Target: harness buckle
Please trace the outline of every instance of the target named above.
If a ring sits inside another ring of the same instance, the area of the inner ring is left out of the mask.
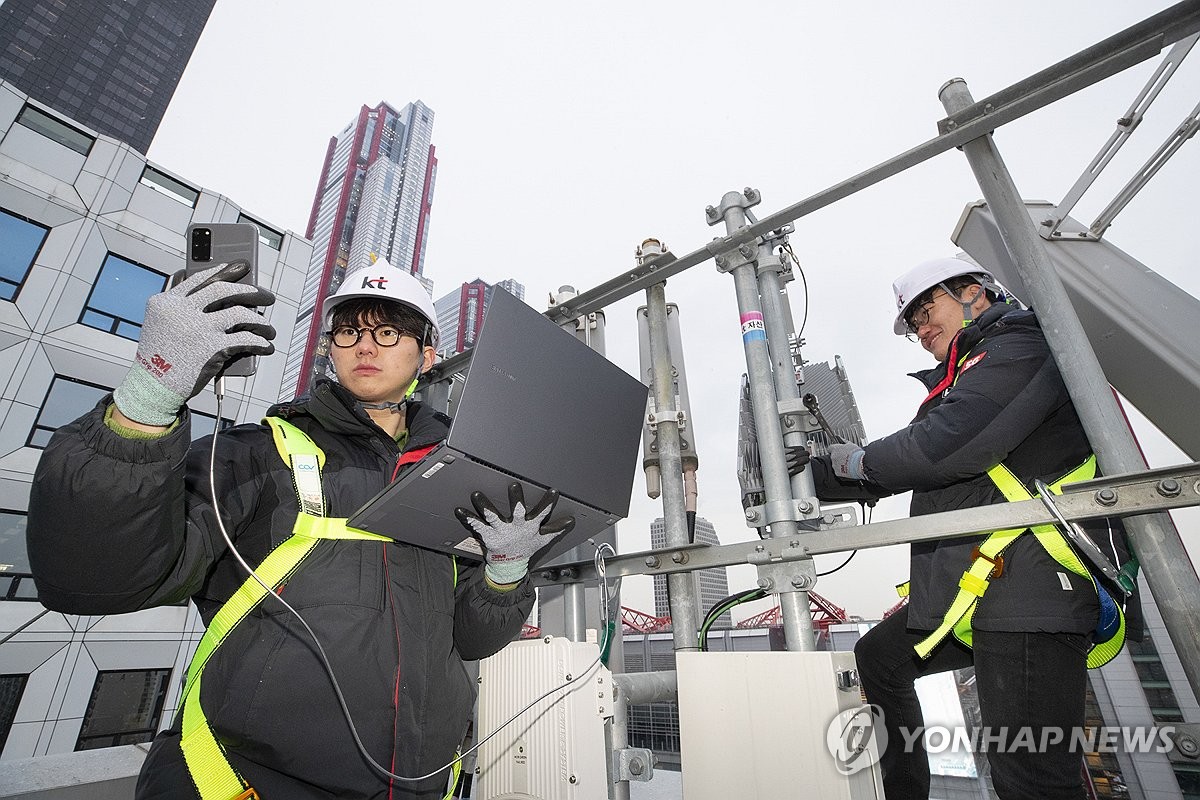
[[[236,796],[233,800],[261,800],[260,796],[253,787],[248,787],[246,790]]]
[[[992,558],[981,552],[978,545],[975,545],[972,550],[972,559],[982,559],[993,565],[993,571],[992,578],[997,578],[1001,577],[1004,571],[1004,559],[1001,553]]]

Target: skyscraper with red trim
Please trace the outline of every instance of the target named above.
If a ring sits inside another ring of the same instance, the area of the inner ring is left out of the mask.
[[[438,161],[431,140],[434,112],[418,99],[398,111],[384,102],[373,108],[364,105],[344,130],[330,139],[306,231],[314,246],[281,387],[281,400],[305,394],[314,380],[329,371],[328,344],[316,313],[325,297],[337,289],[348,270],[367,264],[372,253],[421,277]]]

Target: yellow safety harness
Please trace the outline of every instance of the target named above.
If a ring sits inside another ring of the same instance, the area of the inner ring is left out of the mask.
[[[1125,638],[1125,620],[1123,610],[1108,594],[1082,562],[1056,525],[1042,525],[1031,528],[1012,529],[993,532],[972,551],[972,563],[959,580],[959,589],[938,628],[913,647],[920,658],[927,658],[950,634],[970,648],[972,642],[972,617],[992,578],[1001,577],[1004,567],[1003,552],[1020,536],[1030,530],[1048,554],[1063,568],[1090,581],[1101,604],[1101,619],[1115,614],[1112,625],[1102,625],[1096,633],[1103,633],[1105,639],[1093,643],[1087,657],[1088,669],[1098,668],[1111,661],[1122,648]],[[1022,482],[1001,462],[988,470],[987,475],[1010,503],[1034,498]],[[1090,454],[1085,461],[1047,487],[1054,494],[1061,494],[1062,485],[1092,479],[1096,473],[1096,458]],[[909,595],[909,583],[896,587],[901,597]],[[969,353],[956,362],[956,370],[968,359]]]
[[[1123,612],[1099,585],[1056,525],[1042,525],[1031,528],[1011,529],[993,532],[979,545],[973,549],[971,567],[962,574],[957,593],[938,628],[913,648],[924,659],[950,634],[969,647],[972,643],[971,621],[979,600],[984,594],[991,579],[1002,575],[1004,568],[1003,552],[1020,536],[1030,530],[1048,554],[1065,569],[1090,581],[1094,589],[1118,616],[1115,631],[1105,639],[1094,643],[1087,656],[1087,668],[1097,668],[1109,662],[1122,648],[1125,636],[1125,622]],[[1010,503],[1035,497],[1003,463],[988,470],[988,475]],[[1089,457],[1086,461],[1050,486],[1052,493],[1059,494],[1064,484],[1090,479],[1095,476],[1096,464],[1094,455]]]
[[[261,800],[260,796],[231,764],[205,715],[200,702],[202,673],[210,658],[232,631],[268,595],[267,584],[272,592],[288,581],[321,540],[392,541],[387,537],[348,527],[346,518],[325,518],[325,506],[320,474],[325,458],[323,451],[305,434],[293,425],[279,418],[269,417],[263,421],[270,426],[276,447],[283,461],[291,468],[294,486],[301,509],[290,537],[276,546],[255,571],[261,582],[250,576],[219,610],[208,626],[189,665],[181,702],[182,724],[181,748],[191,777],[202,800]],[[456,761],[451,775],[451,787],[455,786],[462,764]]]

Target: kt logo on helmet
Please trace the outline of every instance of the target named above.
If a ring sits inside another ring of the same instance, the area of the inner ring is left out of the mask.
[[[368,278],[363,278],[361,289],[373,289],[384,290],[388,279],[382,276],[374,279]]]

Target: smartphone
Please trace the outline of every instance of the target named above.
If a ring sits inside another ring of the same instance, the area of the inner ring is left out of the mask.
[[[252,266],[247,275],[238,282],[256,286],[258,274],[258,258],[259,230],[253,223],[196,223],[189,226],[186,233],[186,258],[185,277],[221,264],[239,260],[247,261]],[[249,376],[255,373],[257,365],[257,356],[247,355],[229,362],[221,374],[225,376]]]

